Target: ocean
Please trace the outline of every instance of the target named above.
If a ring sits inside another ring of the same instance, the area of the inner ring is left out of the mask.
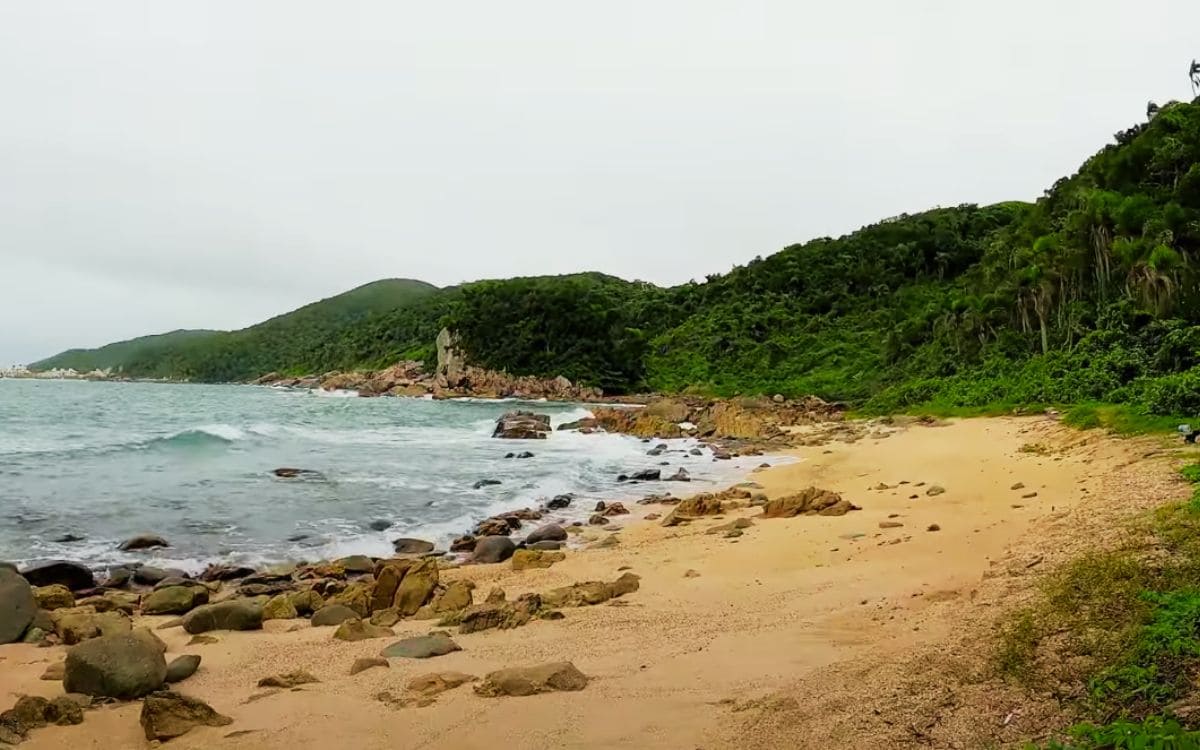
[[[330,559],[351,554],[389,556],[396,537],[418,537],[442,547],[490,514],[537,505],[558,494],[575,493],[574,503],[553,517],[565,521],[586,519],[598,500],[633,500],[650,492],[694,493],[735,483],[762,458],[713,461],[710,452],[691,456],[696,440],[670,440],[667,454],[647,456],[650,445],[627,435],[555,432],[544,442],[490,438],[496,417],[517,407],[550,414],[554,426],[589,415],[584,404],[356,397],[352,394],[249,386],[129,383],[0,379],[0,559],[23,564],[50,559],[78,560],[98,569],[129,560],[197,572],[212,561],[264,565],[287,561]],[[641,469],[662,468],[664,476],[682,465],[694,481],[624,484],[616,476]],[[125,553],[116,548],[122,540],[141,533],[161,534],[172,546],[156,551]],[[280,479],[272,471],[278,467],[296,467],[321,473],[318,479]],[[532,451],[532,459],[504,458],[508,452]],[[371,530],[374,521],[391,522],[387,531]],[[498,479],[500,484],[475,488],[480,479]]]

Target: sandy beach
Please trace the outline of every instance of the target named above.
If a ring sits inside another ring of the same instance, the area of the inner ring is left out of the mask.
[[[214,633],[218,643],[188,647],[189,635],[178,628],[158,630],[171,656],[193,652],[203,658],[199,671],[176,687],[234,719],[228,727],[199,727],[168,744],[175,748],[495,748],[794,748],[975,747],[1018,743],[1044,727],[1055,704],[1041,704],[986,677],[987,643],[998,614],[1029,596],[1039,573],[1120,533],[1119,523],[1146,508],[1189,493],[1173,472],[1175,450],[1154,439],[1125,440],[1063,427],[1052,418],[1041,416],[898,424],[872,432],[877,437],[792,449],[795,462],[755,472],[749,479],[772,499],[812,486],[833,490],[862,508],[842,516],[760,520],[753,506],[670,529],[637,514],[670,509],[650,505],[586,534],[598,540],[616,533],[619,543],[607,548],[575,550],[549,569],[514,571],[509,563],[465,566],[443,572],[443,582],[470,579],[478,602],[493,587],[502,587],[510,598],[581,581],[614,579],[627,569],[641,577],[639,590],[601,605],[563,609],[564,619],[454,636],[463,650],[427,660],[391,659],[389,667],[348,674],[356,658],[375,655],[394,638],[344,643],[302,620],[269,620],[262,631]],[[524,697],[481,697],[468,684],[440,694],[432,705],[397,708],[375,697],[384,690],[399,696],[414,675],[452,670],[480,676],[499,668],[569,660],[591,679],[585,690]],[[135,702],[89,709],[82,725],[49,727],[32,731],[21,748],[146,748]],[[65,647],[0,646],[0,690],[7,705],[21,694],[61,696],[62,684],[38,679],[49,664],[63,658]],[[260,697],[259,678],[296,669],[308,670],[321,681]],[[753,519],[740,538],[705,532],[740,517]],[[428,633],[435,622],[402,620],[394,627],[398,637]],[[156,627],[170,618],[140,618],[138,623]]]

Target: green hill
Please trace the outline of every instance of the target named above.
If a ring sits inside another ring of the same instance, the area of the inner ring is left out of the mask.
[[[308,372],[353,365],[359,362],[358,354],[349,354],[346,346],[350,333],[355,327],[373,325],[383,318],[436,293],[437,287],[420,281],[405,279],[386,279],[367,284],[338,295],[321,300],[239,331],[209,332],[201,336],[181,336],[170,334],[114,344],[94,350],[71,350],[34,364],[31,369],[72,366],[70,362],[103,362],[104,366],[131,376],[181,378],[205,381],[233,381],[251,379],[271,370],[283,372]],[[151,346],[125,346],[140,341],[151,341]]]
[[[94,349],[71,349],[31,364],[30,370],[73,369],[80,371],[118,369],[126,362],[136,357],[150,355],[158,349],[218,334],[218,331],[200,329],[198,330],[178,330],[161,334],[149,335],[110,344]]]

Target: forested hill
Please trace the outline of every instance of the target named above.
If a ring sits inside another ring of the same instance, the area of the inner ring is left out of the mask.
[[[458,330],[469,356],[481,365],[518,374],[558,375],[614,391],[654,390],[735,393],[815,394],[882,410],[932,403],[956,406],[1090,401],[1132,402],[1161,413],[1200,412],[1200,315],[1196,274],[1200,244],[1200,104],[1168,103],[1148,122],[1119,133],[1075,174],[1058,181],[1034,202],[946,208],[888,219],[839,238],[817,238],[696,283],[666,289],[598,274],[485,281],[422,294],[391,309],[279,328],[270,321],[245,331],[196,339],[134,356],[121,364],[126,372],[214,380],[246,380],[270,370],[308,372],[381,365],[403,357],[430,357],[436,332],[443,324]]]
[[[326,363],[332,361],[345,366],[357,363],[357,355],[345,352],[344,333],[420,301],[438,291],[437,287],[421,281],[406,279],[387,279],[366,284],[341,294],[321,300],[239,331],[182,331],[155,336],[148,336],[91,350],[70,350],[30,365],[31,369],[73,368],[77,370],[110,369],[135,376],[183,378],[210,381],[227,381],[249,379],[272,369],[302,371],[325,368]]]

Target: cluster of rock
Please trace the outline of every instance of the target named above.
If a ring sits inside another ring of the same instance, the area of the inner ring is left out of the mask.
[[[686,397],[663,397],[649,400],[643,408],[599,407],[593,409],[593,418],[582,427],[636,435],[645,438],[670,438],[693,437],[731,441],[726,448],[729,452],[748,455],[765,444],[789,442],[788,427],[843,420],[844,407],[813,397],[790,400],[778,396],[721,400]],[[736,441],[750,441],[752,445],[742,445]]]

